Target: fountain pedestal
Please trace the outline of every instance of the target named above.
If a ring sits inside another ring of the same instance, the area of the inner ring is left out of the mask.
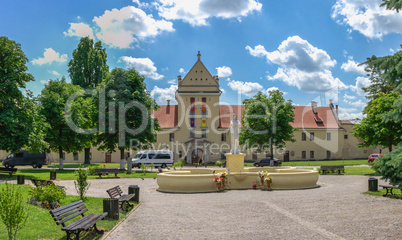
[[[244,173],[244,159],[246,155],[246,154],[241,153],[237,154],[233,154],[229,153],[224,155],[226,156],[226,169],[230,170],[230,173],[238,172],[243,171]]]

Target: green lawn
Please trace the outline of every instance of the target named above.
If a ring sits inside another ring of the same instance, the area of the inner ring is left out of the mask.
[[[30,179],[34,178],[39,179],[50,179],[50,169],[18,169],[16,174],[13,174],[12,179],[17,179],[16,175],[25,175],[25,179]],[[144,174],[142,170],[134,169],[133,170],[132,174],[127,174],[126,171],[118,173],[118,177],[123,178],[154,178],[157,176],[157,172],[150,172],[148,171]],[[77,176],[75,174],[75,170],[56,170],[56,180],[76,180]],[[88,176],[88,179],[96,179],[99,175]],[[0,177],[8,177],[8,174],[1,173]],[[107,176],[103,176],[103,178],[110,177],[114,177],[114,174],[110,174]]]
[[[29,210],[29,216],[26,224],[19,232],[16,239],[40,239],[44,240],[51,239],[66,239],[66,233],[61,230],[62,226],[55,223],[48,210],[40,207],[28,204],[29,194],[28,196],[29,185],[14,185],[22,190],[23,197],[27,203]],[[103,213],[103,199],[101,198],[88,197],[84,202],[90,213]],[[97,227],[106,231],[110,231],[118,222],[124,219],[127,213],[120,211],[119,216],[121,220],[102,220],[98,222]],[[67,196],[61,203],[62,206],[73,202],[79,200],[79,196]],[[9,239],[4,224],[0,221],[0,239]],[[101,239],[98,234],[88,232],[83,239]],[[0,184],[0,188],[4,186],[4,184]],[[82,233],[80,237],[85,236]]]
[[[379,191],[375,191],[371,192],[373,191],[364,192],[363,194],[365,194],[377,196],[384,196],[382,195],[386,193],[386,190],[384,189],[379,189]],[[400,200],[402,196],[402,190],[394,189],[393,188],[393,193],[396,195],[389,195],[386,197],[398,199]]]

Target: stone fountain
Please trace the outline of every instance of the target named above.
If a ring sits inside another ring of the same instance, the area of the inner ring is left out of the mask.
[[[314,170],[297,169],[294,167],[256,167],[244,168],[244,157],[247,155],[239,152],[239,135],[240,123],[234,114],[231,123],[231,152],[226,155],[226,169],[190,168],[184,168],[173,170],[165,170],[157,175],[157,183],[159,187],[157,190],[162,192],[185,193],[217,192],[217,184],[213,180],[226,171],[227,177],[225,187],[226,190],[237,189],[251,189],[256,185],[262,188],[260,177],[262,171],[267,173],[267,177],[273,180],[270,185],[270,189],[301,189],[317,187],[318,176],[318,172]]]

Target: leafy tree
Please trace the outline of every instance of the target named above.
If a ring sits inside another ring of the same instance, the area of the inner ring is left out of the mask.
[[[27,94],[29,101],[26,102],[28,106],[26,107],[28,114],[32,117],[31,128],[31,133],[29,134],[28,141],[25,148],[31,152],[42,152],[47,149],[49,144],[45,141],[46,133],[50,125],[46,122],[46,118],[41,113],[42,106],[41,106],[37,97],[33,97],[32,93],[27,89]]]
[[[27,82],[34,80],[33,76],[27,72],[28,70],[26,64],[28,61],[27,57],[21,49],[21,45],[1,35],[0,40],[0,137],[0,149],[7,151],[19,151],[28,141],[31,132],[32,124],[32,117],[27,110],[29,103],[20,90],[20,88],[24,89]]]
[[[399,94],[395,92],[393,92],[386,94],[382,93],[378,93],[378,97],[371,101],[372,103],[371,107],[367,108],[367,116],[363,119],[361,123],[355,126],[354,129],[353,135],[359,137],[365,141],[358,146],[363,147],[375,146],[380,145],[388,148],[391,153],[392,149],[392,146],[398,144],[401,140],[400,138],[402,134],[402,125],[399,123],[390,119],[384,119],[385,115],[393,113],[396,110],[392,107],[399,96]]]
[[[68,65],[69,68],[68,71],[73,84],[78,85],[85,89],[87,88],[92,89],[97,87],[101,81],[105,78],[109,71],[109,68],[106,62],[107,60],[107,55],[104,47],[103,49],[100,40],[94,44],[94,41],[88,37],[83,37],[80,41],[77,48],[73,52],[73,57],[70,61]],[[93,138],[89,137],[85,148],[85,164],[90,164],[90,148],[92,144]],[[93,118],[97,115],[94,113],[87,116],[88,117],[92,117],[92,120],[88,119],[87,123],[92,123],[92,125],[86,127],[91,128],[97,126],[97,121]],[[90,98],[90,96],[86,96],[86,98]],[[98,110],[95,107],[94,111]]]
[[[100,133],[96,140],[100,150],[106,150],[113,153],[117,147],[120,151],[121,159],[120,169],[124,169],[124,149],[129,149],[131,145],[137,145],[148,144],[156,141],[156,131],[161,130],[158,121],[150,116],[150,112],[159,108],[154,99],[152,99],[149,92],[147,91],[144,77],[139,75],[134,69],[125,70],[120,68],[114,68],[111,72],[109,76],[102,86],[106,94],[105,99],[106,104],[105,108],[107,114],[100,112],[100,119],[103,119],[104,124],[100,124],[99,128]]]
[[[380,5],[381,7],[386,6],[386,9],[391,10],[396,10],[398,13],[402,8],[402,0],[383,0],[383,3]]]
[[[376,98],[379,92],[387,94],[395,89],[401,84],[402,72],[402,51],[399,51],[393,55],[381,57],[372,56],[371,58],[367,58],[367,62],[362,63],[367,65],[365,70],[369,73],[372,84],[369,86],[363,89],[368,95],[368,99],[372,100]],[[367,107],[371,106],[370,101]]]
[[[270,148],[271,165],[272,167],[274,157],[273,148],[274,146],[279,149],[284,149],[286,140],[294,142],[293,133],[294,129],[288,122],[293,122],[294,116],[293,107],[290,100],[286,102],[283,97],[283,93],[278,90],[270,91],[269,98],[260,91],[252,99],[242,103],[245,104],[245,108],[242,120],[242,128],[239,140],[242,145],[249,149],[257,147],[257,151],[261,151],[267,147]]]
[[[49,143],[49,147],[51,150],[59,152],[60,165],[59,169],[63,169],[63,150],[69,153],[81,151],[86,145],[88,135],[85,135],[73,130],[68,124],[66,118],[66,105],[70,97],[74,94],[83,94],[83,90],[79,86],[66,83],[64,76],[61,81],[50,81],[42,91],[39,98],[42,105],[41,113],[45,118],[50,127],[46,130],[46,136],[45,140]],[[72,118],[75,123],[78,122],[77,126],[80,126],[79,116],[83,116],[91,106],[85,105],[85,101],[81,101],[78,99],[72,103],[73,106],[67,106],[73,110]]]
[[[391,184],[397,186],[402,187],[402,141],[396,148],[394,151],[388,154],[379,157],[375,160],[373,166],[372,164],[372,168],[376,171],[376,174],[383,176],[383,179],[388,180],[389,180]]]

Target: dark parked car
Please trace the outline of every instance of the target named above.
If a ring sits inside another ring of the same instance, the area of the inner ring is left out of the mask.
[[[6,167],[7,168],[14,168],[14,166],[21,165],[32,165],[33,168],[41,168],[43,165],[48,164],[47,155],[45,152],[41,153],[31,153],[25,150],[20,150],[20,152],[16,153],[12,153],[7,156],[2,162],[2,165]]]
[[[270,158],[265,158],[259,161],[255,162],[254,161],[254,165],[255,167],[270,166]],[[278,166],[279,164],[279,160],[275,158],[274,159],[274,166]]]

